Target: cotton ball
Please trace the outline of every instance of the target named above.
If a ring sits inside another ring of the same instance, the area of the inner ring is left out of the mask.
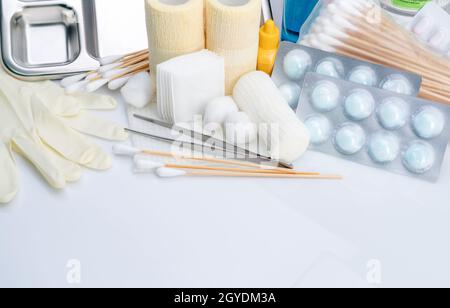
[[[218,124],[222,125],[229,114],[238,112],[239,110],[233,98],[227,96],[225,97],[221,97],[214,99],[207,104],[204,115],[204,124]]]
[[[124,87],[121,89],[121,93],[126,102],[131,105],[138,108],[142,108],[149,104],[154,96],[156,92],[155,82],[148,72],[141,72],[131,77]]]
[[[257,136],[257,131],[256,124],[252,123],[248,115],[244,112],[233,112],[228,115],[225,120],[226,138],[228,143],[241,145],[251,143],[256,140]]]
[[[280,86],[280,92],[287,102],[292,109],[296,109],[298,105],[300,96],[301,94],[301,88],[296,83],[292,82],[288,82]]]

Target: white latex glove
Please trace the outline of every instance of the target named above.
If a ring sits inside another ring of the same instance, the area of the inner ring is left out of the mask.
[[[80,132],[110,140],[125,140],[128,136],[120,126],[97,118],[90,115],[86,110],[91,109],[107,110],[115,108],[116,104],[112,98],[93,94],[66,95],[63,89],[51,82],[30,83],[16,80],[0,69],[0,203],[8,203],[13,199],[18,190],[18,176],[12,152],[14,150],[22,155],[32,163],[52,187],[59,189],[65,188],[67,182],[77,181],[81,176],[82,170],[81,166],[99,170],[109,169],[111,165],[111,159],[101,148],[91,142],[86,138]]]

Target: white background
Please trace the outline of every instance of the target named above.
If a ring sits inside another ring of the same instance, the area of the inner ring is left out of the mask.
[[[18,165],[21,175],[21,189],[15,201],[0,208],[0,287],[34,287],[41,286],[62,287],[135,286],[158,287],[298,287],[331,286],[384,287],[450,286],[450,154],[447,154],[439,182],[433,184],[354,164],[321,154],[308,152],[297,164],[299,168],[345,175],[344,181],[325,181],[187,178],[162,180],[150,175],[134,175],[130,160],[117,157],[113,170],[104,173],[86,172],[81,181],[57,192],[49,188],[28,163],[19,158]],[[125,108],[122,103],[117,111],[103,115],[126,125]],[[73,270],[72,264],[80,265],[81,282],[73,285]],[[106,151],[110,151],[111,144],[102,141]]]
[[[339,182],[323,182],[292,180],[279,180],[188,178],[162,180],[150,175],[133,175],[131,162],[125,158],[115,159],[115,167],[107,173],[87,172],[81,181],[60,192],[51,190],[25,161],[18,159],[21,175],[21,191],[13,203],[0,208],[0,286],[71,286],[66,279],[68,261],[74,259],[81,262],[82,286],[222,287],[367,286],[366,276],[374,272],[373,261],[381,263],[381,286],[450,286],[450,189],[450,158],[447,154],[440,182],[432,184],[343,161],[317,153],[308,153],[296,163],[300,168],[343,174],[346,180]],[[126,124],[125,111],[122,107],[109,117]],[[105,143],[105,149],[109,152],[110,144]]]

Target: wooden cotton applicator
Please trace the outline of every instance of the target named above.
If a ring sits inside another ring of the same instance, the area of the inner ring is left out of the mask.
[[[173,153],[160,151],[146,150],[139,149],[131,146],[119,144],[113,146],[113,152],[117,155],[134,157],[134,156],[139,154],[151,156],[157,156],[162,157],[173,158],[176,160],[186,160],[226,165],[242,167],[275,172],[282,173],[293,173],[302,174],[317,175],[320,173],[310,172],[300,172],[284,168],[275,167],[252,163],[221,159],[209,157],[199,157],[184,155],[178,155]]]
[[[342,180],[342,176],[332,175],[307,175],[285,174],[275,174],[277,173],[269,174],[243,173],[214,171],[210,172],[201,172],[178,170],[179,169],[164,168],[164,167],[156,170],[157,175],[162,178],[173,178],[186,176],[207,177],[229,177],[256,178],[271,178],[294,179],[303,179],[326,180]]]
[[[152,161],[148,159],[136,156],[134,159],[135,167],[136,167],[135,171],[143,173],[149,172],[153,172],[155,169],[164,167],[165,168],[184,170],[210,171],[227,172],[237,173],[252,174],[284,174],[310,176],[320,176],[320,173],[304,172],[298,172],[285,170],[281,171],[268,169],[256,168],[248,169],[250,168],[239,168],[211,166],[196,165],[180,164],[175,164],[171,163],[165,164]]]
[[[450,104],[450,62],[430,51],[389,18],[380,7],[371,1],[353,0],[355,1],[336,0],[323,9],[310,34],[304,38],[302,44],[359,59],[410,71],[423,76],[423,83],[420,95],[421,97]]]

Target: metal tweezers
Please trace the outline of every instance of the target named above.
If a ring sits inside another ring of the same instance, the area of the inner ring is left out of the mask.
[[[292,164],[277,160],[270,157],[259,154],[221,140],[208,135],[202,134],[186,128],[177,126],[172,124],[140,115],[134,113],[133,117],[169,129],[176,129],[184,135],[199,141],[201,143],[181,141],[172,138],[162,137],[130,129],[126,129],[128,132],[157,140],[171,143],[176,142],[181,145],[184,145],[192,147],[201,147],[208,146],[213,150],[218,149],[224,152],[233,154],[235,159],[248,161],[256,163],[268,164],[272,164],[282,168],[292,169],[294,168]],[[238,156],[243,156],[242,158]]]

